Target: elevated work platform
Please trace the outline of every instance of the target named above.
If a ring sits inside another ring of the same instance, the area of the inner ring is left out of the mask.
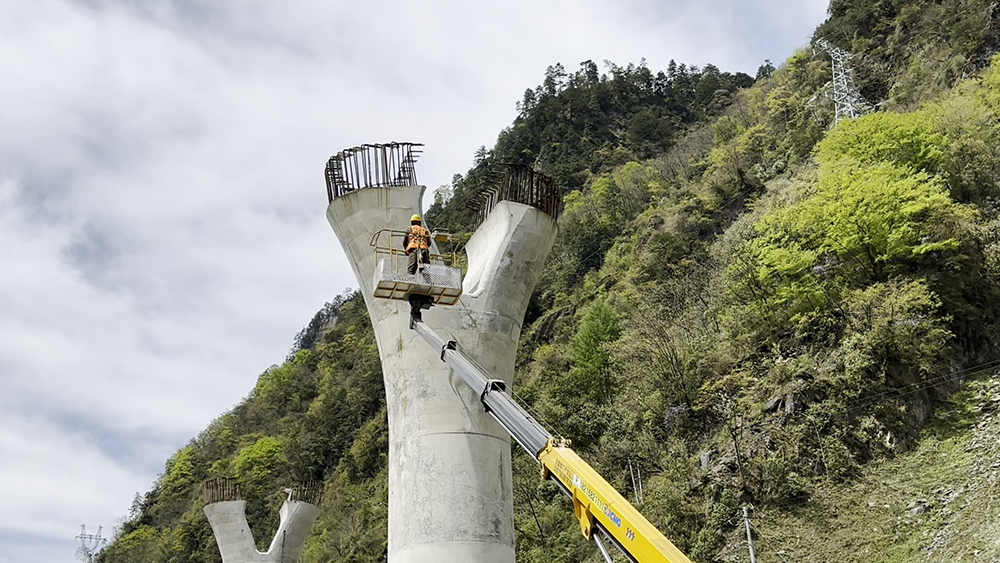
[[[393,266],[391,260],[381,259],[378,265],[373,282],[375,297],[407,301],[408,296],[416,294],[430,297],[434,305],[453,305],[458,302],[462,294],[462,278],[460,270],[448,266],[431,264],[424,267],[424,270],[413,275],[397,272]]]
[[[373,281],[373,297],[406,301],[412,295],[428,296],[434,305],[456,305],[462,294],[462,271],[452,266],[455,262],[455,255],[443,255],[437,252],[436,242],[442,242],[447,239],[447,233],[434,232],[431,237],[432,247],[429,253],[430,263],[412,275],[408,271],[409,256],[402,250],[406,232],[388,229],[381,229],[373,235],[370,243],[374,250],[377,263]]]

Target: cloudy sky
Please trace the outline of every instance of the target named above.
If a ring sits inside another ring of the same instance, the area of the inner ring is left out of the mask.
[[[168,456],[248,393],[260,372],[283,359],[295,334],[327,300],[356,283],[325,217],[324,163],[331,153],[356,144],[394,140],[426,143],[418,169],[419,178],[433,189],[468,168],[476,147],[492,144],[525,89],[540,83],[546,66],[560,61],[571,71],[586,59],[624,64],[644,58],[655,72],[674,60],[752,74],[766,57],[779,62],[805,43],[825,15],[827,0],[593,0],[417,1],[257,0],[1,0],[0,5],[0,499],[0,563],[69,563],[80,524],[110,528],[127,511],[134,493],[148,491]]]

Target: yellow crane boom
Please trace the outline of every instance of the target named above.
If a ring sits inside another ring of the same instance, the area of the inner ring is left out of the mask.
[[[553,439],[538,457],[542,470],[543,477],[555,480],[566,490],[573,500],[574,513],[579,521],[583,536],[593,541],[596,527],[608,534],[614,542],[624,553],[640,563],[654,562],[665,563],[690,563],[689,559],[675,546],[630,503],[599,474],[570,448]]]
[[[411,318],[411,326],[472,389],[479,394],[484,407],[507,431],[515,441],[540,463],[542,478],[553,480],[572,499],[574,512],[579,522],[582,535],[596,545],[608,563],[614,563],[604,543],[608,541],[635,563],[691,563],[689,559],[598,473],[571,449],[569,441],[555,438],[506,393],[505,383],[497,379],[459,350],[456,341],[445,341],[418,318]]]

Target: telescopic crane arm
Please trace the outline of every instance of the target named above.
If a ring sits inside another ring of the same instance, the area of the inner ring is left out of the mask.
[[[614,545],[634,563],[691,563],[689,559],[668,540],[601,476],[569,447],[569,441],[556,438],[506,393],[506,385],[461,352],[455,341],[443,339],[420,320],[413,318],[410,325],[431,347],[440,352],[440,357],[478,394],[486,411],[498,421],[518,444],[540,464],[542,477],[555,481],[570,498],[583,535],[597,546],[608,563],[613,563],[605,544],[605,540]]]

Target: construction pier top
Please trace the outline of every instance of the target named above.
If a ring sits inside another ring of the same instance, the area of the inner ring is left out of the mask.
[[[212,528],[224,563],[297,563],[308,536],[320,512],[321,486],[300,487],[284,489],[289,496],[282,504],[279,513],[279,526],[267,551],[259,551],[246,518],[245,504],[239,487],[233,479],[215,479],[204,484],[204,495],[207,503],[203,509]],[[307,498],[297,501],[295,496]]]

